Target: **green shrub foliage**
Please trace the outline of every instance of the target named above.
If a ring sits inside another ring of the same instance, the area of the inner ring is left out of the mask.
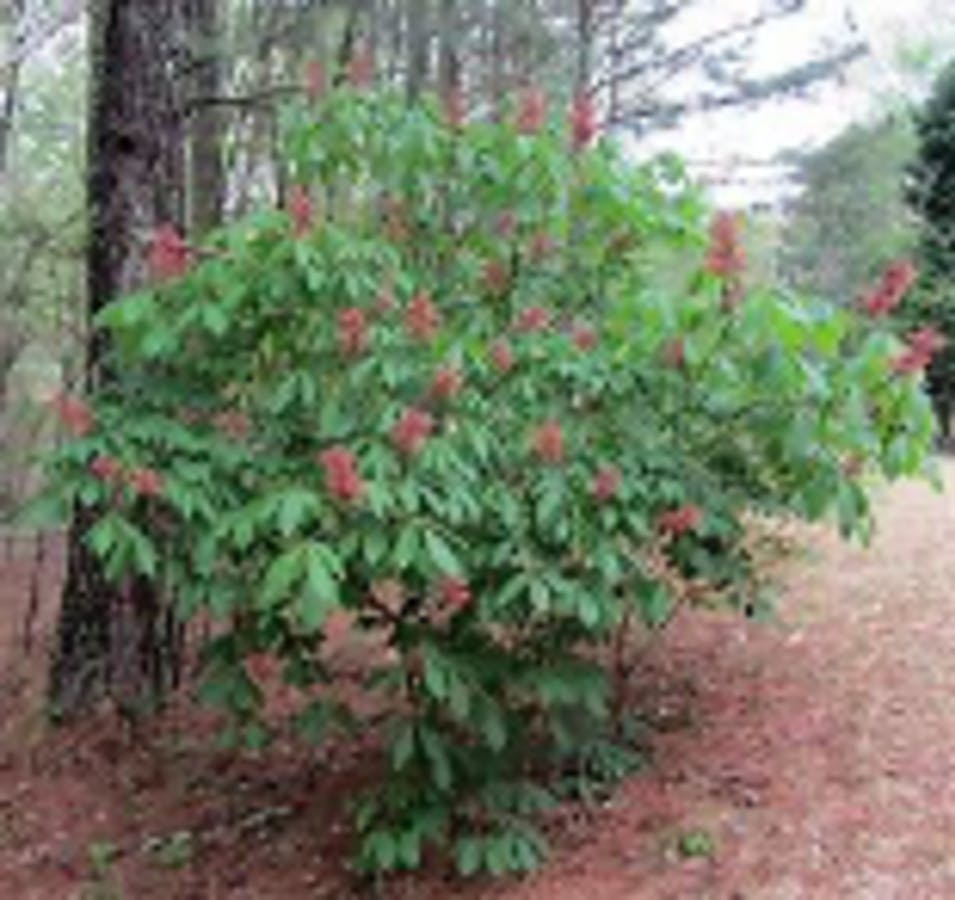
[[[531,869],[546,850],[533,818],[551,801],[547,772],[620,771],[627,762],[605,735],[612,699],[599,648],[631,617],[655,628],[670,620],[675,602],[653,559],[662,558],[745,604],[749,582],[742,518],[752,512],[819,518],[834,512],[846,533],[865,534],[870,522],[865,480],[874,471],[893,478],[923,471],[933,423],[916,367],[899,364],[906,350],[874,317],[797,297],[743,290],[739,221],[725,214],[707,228],[705,207],[672,160],[635,168],[608,141],[594,141],[593,110],[579,100],[569,116],[544,118],[540,92],[527,92],[499,122],[464,122],[440,103],[408,109],[400,99],[345,87],[286,113],[291,190],[283,209],[255,213],[193,249],[167,228],[155,237],[152,287],[114,303],[99,316],[119,377],[85,401],[61,397],[61,413],[73,436],[55,458],[52,498],[65,509],[89,505],[99,518],[89,537],[112,579],[143,574],[161,583],[185,621],[202,614],[220,623],[206,651],[203,695],[235,715],[240,733],[253,743],[264,739],[255,661],[266,655],[308,699],[298,723],[315,740],[348,721],[333,698],[328,652],[354,633],[376,636],[383,650],[369,657],[363,688],[386,738],[389,775],[357,808],[360,865],[376,872],[417,866],[429,846],[448,850],[464,873]],[[661,247],[698,262],[680,293],[663,293],[649,261]]]

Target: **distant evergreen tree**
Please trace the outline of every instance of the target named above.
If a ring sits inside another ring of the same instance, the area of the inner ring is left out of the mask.
[[[915,119],[918,140],[917,159],[911,170],[908,197],[920,220],[919,259],[922,272],[921,289],[908,307],[910,320],[921,324],[930,324],[943,333],[948,342],[946,348],[938,354],[928,372],[929,384],[946,440],[951,437],[951,421],[955,398],[955,65],[951,65],[941,73],[925,106]]]

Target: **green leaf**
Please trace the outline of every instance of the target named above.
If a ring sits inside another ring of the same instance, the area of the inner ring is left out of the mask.
[[[457,576],[463,575],[463,567],[448,544],[436,533],[430,530],[424,532],[424,539],[427,551],[432,561],[438,570],[445,574]]]
[[[474,875],[481,869],[484,853],[482,843],[479,839],[472,837],[459,839],[456,848],[456,862],[458,873],[467,878]]]
[[[448,673],[443,659],[429,644],[424,647],[424,684],[427,689],[436,700],[444,700],[448,692]]]
[[[397,772],[403,770],[411,760],[414,754],[416,729],[412,722],[404,722],[400,727],[398,734],[392,745],[391,758],[392,769]]]
[[[406,525],[400,533],[392,557],[395,566],[400,570],[407,569],[416,559],[420,551],[421,541],[420,532],[414,525]]]
[[[664,586],[654,583],[647,583],[640,591],[640,601],[642,614],[644,621],[649,627],[656,628],[662,626],[669,620],[673,607],[672,598]]]
[[[278,499],[276,505],[277,509],[276,518],[281,534],[286,537],[290,536],[309,521],[319,508],[320,504],[318,497],[315,493],[297,488],[284,491]]]
[[[309,633],[314,633],[320,629],[329,612],[340,603],[339,585],[328,566],[328,553],[323,551],[323,545],[311,543],[306,545],[303,552],[305,573],[306,589],[297,600],[296,606],[300,620]]]
[[[452,773],[451,766],[444,740],[438,732],[422,727],[419,731],[419,735],[425,755],[430,763],[431,776],[436,787],[442,791],[448,791],[452,785]]]
[[[91,548],[98,557],[105,560],[116,543],[117,537],[115,516],[107,515],[99,520],[88,533],[87,539]]]
[[[288,595],[293,585],[302,578],[304,571],[304,560],[301,546],[296,546],[277,557],[268,568],[265,577],[260,594],[260,605],[266,608],[272,607]]]

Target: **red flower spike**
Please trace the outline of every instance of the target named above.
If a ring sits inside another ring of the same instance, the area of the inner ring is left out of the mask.
[[[514,365],[515,361],[513,350],[507,342],[503,341],[497,341],[490,347],[490,355],[492,362],[497,370],[502,374],[508,373]]]
[[[900,375],[916,374],[928,367],[936,353],[945,347],[947,342],[943,336],[933,328],[926,327],[909,335],[906,349],[892,360],[891,368],[894,373]]]
[[[408,408],[391,430],[391,439],[398,450],[408,456],[416,455],[423,447],[432,433],[434,426],[433,418],[424,411],[414,408]]]
[[[521,134],[529,136],[537,134],[546,124],[547,114],[547,99],[545,94],[540,88],[532,87],[527,87],[519,94],[516,124],[517,131]]]
[[[608,502],[616,496],[622,484],[622,476],[619,469],[612,465],[603,465],[595,474],[592,486],[592,493],[599,502]]]
[[[886,289],[900,298],[906,294],[914,284],[918,277],[918,272],[914,265],[909,260],[900,260],[890,264],[883,275],[882,282]]]
[[[165,224],[156,229],[153,236],[149,252],[149,266],[154,280],[163,281],[182,277],[187,273],[191,260],[191,253],[188,246],[175,227],[170,224]]]
[[[530,258],[536,263],[540,263],[554,251],[555,247],[555,242],[548,233],[541,231],[534,235],[531,241],[529,250]]]
[[[740,235],[740,217],[736,214],[726,211],[720,211],[714,218],[710,226],[710,242],[706,257],[705,268],[710,273],[724,279],[736,279],[746,268],[746,257]]]
[[[456,131],[461,129],[465,124],[467,116],[467,112],[465,100],[463,92],[458,88],[452,88],[446,92],[443,98],[443,110],[445,122],[449,128]]]
[[[551,421],[540,425],[533,433],[533,450],[544,463],[555,465],[562,463],[564,456],[564,446],[562,430],[559,421]]]
[[[367,44],[356,49],[349,61],[347,74],[349,83],[353,88],[364,89],[372,86],[375,76],[375,61],[373,49]]]
[[[686,358],[685,341],[681,338],[677,338],[670,342],[665,346],[663,354],[665,363],[670,367],[678,369],[684,369],[686,365]]]
[[[570,113],[570,122],[573,150],[578,151],[586,148],[596,137],[598,130],[596,106],[590,97],[581,93],[576,96],[573,102]]]
[[[490,260],[485,263],[483,276],[486,289],[490,294],[497,295],[503,294],[507,290],[510,280],[510,276],[508,270],[504,264],[497,260]]]
[[[215,415],[212,420],[212,424],[217,430],[230,439],[236,441],[246,440],[251,432],[251,421],[248,415],[239,411],[223,411]]]
[[[323,468],[327,488],[334,498],[349,503],[360,500],[364,493],[364,484],[357,470],[357,462],[353,453],[343,446],[337,445],[322,452],[319,456],[319,461]]]
[[[515,213],[511,211],[507,211],[500,214],[497,220],[496,227],[496,231],[501,237],[508,238],[513,236],[517,227],[517,217]]]
[[[527,333],[539,332],[546,330],[550,327],[550,313],[545,309],[539,306],[534,306],[526,309],[521,312],[517,321],[517,329],[522,332]]]
[[[446,577],[441,582],[439,588],[440,597],[444,604],[456,613],[462,611],[472,603],[473,599],[469,584],[463,579],[452,577]]]
[[[113,457],[101,455],[93,459],[89,467],[91,473],[99,480],[108,483],[114,483],[120,481],[123,475],[123,471],[121,463]]]
[[[313,207],[311,199],[306,189],[300,185],[295,185],[290,192],[287,204],[288,212],[293,222],[293,232],[296,238],[301,238],[308,234],[312,227],[313,221]]]
[[[407,308],[405,318],[406,329],[413,338],[423,341],[429,341],[434,338],[440,326],[440,314],[427,293],[421,292],[412,299]]]
[[[445,401],[453,398],[459,393],[463,386],[463,377],[459,369],[452,366],[443,366],[436,371],[431,386],[431,395],[437,399]]]
[[[324,98],[327,88],[327,82],[325,69],[321,61],[317,60],[313,60],[307,63],[305,71],[305,84],[307,97],[313,104],[318,102]]]
[[[88,436],[95,429],[95,422],[92,410],[85,401],[77,397],[59,393],[53,400],[53,406],[68,435],[74,438],[80,438]]]
[[[572,330],[572,339],[576,347],[583,352],[588,352],[596,348],[599,342],[599,338],[597,332],[592,326],[582,323],[575,323]]]
[[[399,615],[406,600],[406,589],[400,580],[393,578],[385,578],[372,583],[370,593],[370,599],[373,604],[377,604],[391,615],[395,616]]]
[[[913,333],[909,337],[909,343],[911,347],[929,358],[932,357],[946,346],[947,342],[944,336],[940,334],[937,330],[931,327],[925,327]]]
[[[128,476],[128,482],[133,491],[139,495],[147,498],[161,496],[163,488],[163,481],[159,473],[150,468],[139,468],[130,472]]]
[[[367,324],[365,314],[360,308],[352,307],[340,312],[338,316],[338,341],[339,347],[344,354],[350,356],[356,356],[364,352],[367,346]]]
[[[686,533],[697,530],[702,523],[703,515],[699,507],[692,505],[685,505],[678,508],[667,511],[661,514],[658,520],[658,528],[662,533],[678,537]]]
[[[249,655],[244,659],[246,670],[250,678],[260,684],[267,682],[276,675],[276,660],[267,652],[258,652]]]
[[[863,309],[867,315],[873,318],[879,318],[890,313],[898,306],[917,278],[917,271],[910,261],[897,261],[889,266],[884,273],[878,285],[863,298],[862,303]]]

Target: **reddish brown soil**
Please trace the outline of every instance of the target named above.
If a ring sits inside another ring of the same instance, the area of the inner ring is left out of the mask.
[[[765,625],[705,612],[690,613],[643,655],[631,687],[655,729],[653,765],[624,784],[607,806],[564,809],[550,827],[554,858],[541,873],[522,882],[454,886],[438,871],[393,885],[378,896],[403,900],[502,898],[506,900],[662,900],[669,898],[932,900],[955,897],[955,494],[939,495],[919,484],[893,488],[881,501],[881,532],[870,551],[843,546],[829,534],[813,533],[808,557],[791,566],[780,622]],[[365,896],[342,867],[347,840],[344,801],[372,777],[369,747],[329,748],[316,755],[281,740],[261,756],[234,757],[213,748],[214,722],[184,702],[161,722],[134,734],[104,716],[75,730],[49,731],[36,709],[41,656],[23,657],[20,629],[31,567],[26,548],[7,564],[0,547],[0,900],[246,898],[284,900]],[[93,877],[89,849],[98,842],[114,843],[120,855],[104,878]],[[189,849],[177,868],[173,854],[146,849],[150,838],[168,838],[188,831]],[[681,858],[680,837],[699,832],[714,843],[709,857]],[[38,627],[42,633],[53,615],[55,567],[48,575]],[[955,465],[948,463],[945,478],[955,490]]]

